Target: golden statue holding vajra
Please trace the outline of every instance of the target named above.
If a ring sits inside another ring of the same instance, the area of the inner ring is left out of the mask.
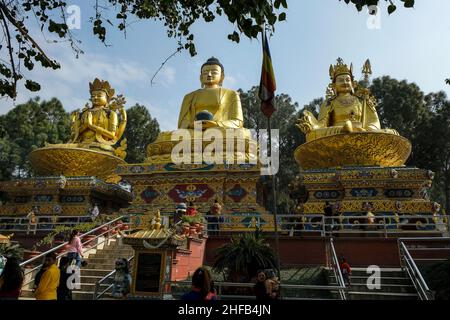
[[[354,79],[352,64],[349,68],[339,57],[336,66],[330,65],[330,73],[331,83],[328,88],[326,101],[322,105],[317,119],[310,111],[304,110],[304,117],[300,119],[297,125],[306,135],[307,142],[326,136],[342,133],[363,132],[367,131],[372,132],[383,132],[387,133],[398,134],[395,130],[387,129],[381,129],[380,123],[376,109],[376,101],[369,90],[359,85]],[[367,60],[365,68],[370,68],[370,64]]]
[[[348,66],[339,58],[336,65],[331,65],[329,71],[331,82],[327,89],[327,96],[325,102],[321,105],[317,119],[309,110],[304,110],[304,116],[298,121],[297,126],[306,136],[306,143],[298,147],[295,152],[295,157],[300,166],[304,169],[337,167],[346,166],[400,166],[404,164],[411,152],[411,145],[408,140],[400,136],[395,129],[382,129],[376,109],[376,100],[369,89],[359,84],[354,78],[352,65]],[[369,76],[372,72],[369,60],[367,60],[362,70],[367,84]]]

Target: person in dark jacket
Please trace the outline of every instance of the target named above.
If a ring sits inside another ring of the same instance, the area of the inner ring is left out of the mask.
[[[60,260],[59,264],[60,274],[60,280],[59,285],[57,289],[57,300],[72,300],[72,291],[68,286],[67,281],[71,275],[71,273],[68,273],[67,270],[71,263],[72,258],[65,257],[61,257]]]
[[[267,293],[266,282],[267,277],[264,271],[265,270],[258,270],[257,275],[257,279],[256,283],[254,287],[254,293],[257,301],[265,301],[269,300],[269,297]]]
[[[8,258],[2,273],[0,277],[0,300],[16,300],[19,298],[24,279],[24,274],[22,269],[20,266],[18,259],[12,257]]]

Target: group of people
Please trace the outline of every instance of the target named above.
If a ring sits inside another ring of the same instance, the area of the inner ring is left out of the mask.
[[[211,235],[218,234],[220,229],[220,225],[224,220],[222,216],[222,206],[217,198],[215,199],[209,210],[206,214],[208,226],[208,234]],[[177,204],[173,219],[173,224],[178,224],[181,220],[183,215],[194,216],[198,214],[198,212],[194,202],[191,201],[187,203],[181,203]]]
[[[34,295],[37,300],[71,300],[72,296],[71,289],[68,285],[68,280],[71,274],[73,274],[73,270],[69,268],[75,260],[75,266],[81,267],[82,263],[82,256],[83,248],[78,231],[74,230],[71,234],[69,241],[67,255],[60,258],[59,267],[57,265],[57,257],[55,253],[51,252],[46,255],[42,267],[35,276],[34,281]],[[19,259],[12,257],[8,257],[5,266],[0,276],[0,299],[15,300],[19,298],[24,280],[24,273],[20,263]]]
[[[266,301],[275,300],[279,298],[280,294],[280,282],[273,269],[269,269],[267,270],[258,270],[257,275],[256,283],[254,287],[254,293],[257,301]]]

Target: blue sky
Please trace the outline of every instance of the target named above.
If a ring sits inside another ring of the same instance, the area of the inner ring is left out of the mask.
[[[450,0],[417,0],[414,9],[402,9],[399,0],[397,12],[388,17],[384,2],[380,10],[379,30],[367,28],[368,12],[358,13],[355,8],[337,0],[288,0],[287,22],[279,23],[270,44],[279,93],[287,93],[301,105],[324,95],[328,80],[328,67],[340,56],[348,63],[353,62],[356,76],[361,76],[359,71],[366,58],[370,58],[375,77],[385,75],[417,83],[426,93],[441,90],[450,93],[450,87],[445,85],[444,79],[450,77]],[[42,83],[43,89],[37,94],[46,99],[57,96],[68,111],[83,107],[89,98],[88,83],[97,76],[110,81],[117,92],[125,95],[129,106],[138,103],[146,105],[159,122],[163,130],[175,129],[180,105],[185,94],[199,87],[199,67],[210,56],[217,56],[225,66],[226,77],[225,86],[234,89],[248,89],[259,83],[261,64],[261,45],[259,41],[242,38],[240,45],[226,39],[227,34],[234,31],[234,26],[221,17],[212,23],[199,22],[194,25],[198,55],[192,58],[187,52],[177,54],[158,75],[152,87],[149,80],[161,64],[176,48],[175,40],[167,38],[163,26],[158,22],[135,22],[129,26],[127,38],[117,31],[111,31],[107,41],[111,46],[106,47],[91,35],[91,25],[88,20],[92,10],[85,0],[68,0],[68,4],[76,4],[81,6],[81,29],[75,32],[85,53],[78,60],[66,44],[44,44],[49,55],[60,61],[63,67],[57,71],[36,69],[32,77]],[[23,102],[35,95],[21,88],[17,101],[0,99],[0,114],[5,113],[16,104]]]

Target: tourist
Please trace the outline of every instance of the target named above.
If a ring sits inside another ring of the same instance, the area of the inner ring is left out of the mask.
[[[222,207],[220,204],[218,199],[215,199],[213,204],[210,208],[210,210],[207,215],[208,216],[207,220],[208,224],[208,230],[210,235],[217,235],[220,228],[220,222],[222,222],[221,211],[222,213]]]
[[[59,285],[57,289],[57,300],[72,300],[72,292],[71,290],[68,286],[68,280],[72,273],[68,273],[68,269],[72,260],[67,257],[61,257],[59,264],[60,276],[60,280]]]
[[[326,202],[324,208],[324,218],[325,228],[325,232],[332,232],[333,230],[334,221],[333,216],[333,209],[331,204],[327,201]]]
[[[370,209],[369,211],[368,209],[367,214],[367,229],[368,231],[372,231],[377,229],[375,222],[375,216]]]
[[[81,267],[81,263],[83,251],[83,247],[79,236],[79,232],[77,230],[73,230],[69,239],[68,244],[68,252],[67,257],[72,260],[76,260],[76,265],[77,267]]]
[[[177,224],[178,223],[182,220],[182,216],[186,214],[187,206],[185,203],[179,203],[176,208],[175,214],[174,215],[173,224]]]
[[[208,270],[200,266],[194,273],[192,277],[192,283],[191,292],[184,294],[181,298],[182,300],[193,301],[198,300],[196,301],[211,300],[217,300],[216,296],[211,294],[211,289],[212,281],[211,276]]]
[[[267,278],[265,273],[264,270],[258,270],[257,273],[257,279],[253,289],[254,289],[254,293],[257,301],[265,301],[269,300],[269,295],[268,297],[266,286],[266,282]]]
[[[18,259],[12,257],[7,259],[5,266],[1,274],[0,279],[0,300],[16,300],[19,298],[24,279],[24,274],[22,269],[20,266]]]
[[[52,252],[46,255],[44,263],[46,269],[41,278],[38,286],[35,292],[36,300],[57,300],[57,289],[59,285],[60,279],[60,272],[56,264],[56,254]]]
[[[34,234],[36,234],[37,228],[37,219],[33,208],[28,214],[26,217],[28,220],[28,224],[27,233],[28,235],[31,231]]]
[[[266,271],[266,280],[265,282],[266,292],[269,299],[275,300],[279,298],[279,283],[280,285],[278,278],[275,274],[274,270],[270,269]]]
[[[341,257],[340,265],[340,269],[343,277],[344,279],[344,283],[350,286],[351,284],[351,278],[350,280],[351,272],[351,268],[349,264],[344,257]]]
[[[99,211],[98,204],[95,204],[92,210],[91,211],[91,217],[93,223],[99,214]]]
[[[193,216],[197,215],[197,210],[193,202],[191,201],[190,201],[187,208],[186,213],[189,216]]]

